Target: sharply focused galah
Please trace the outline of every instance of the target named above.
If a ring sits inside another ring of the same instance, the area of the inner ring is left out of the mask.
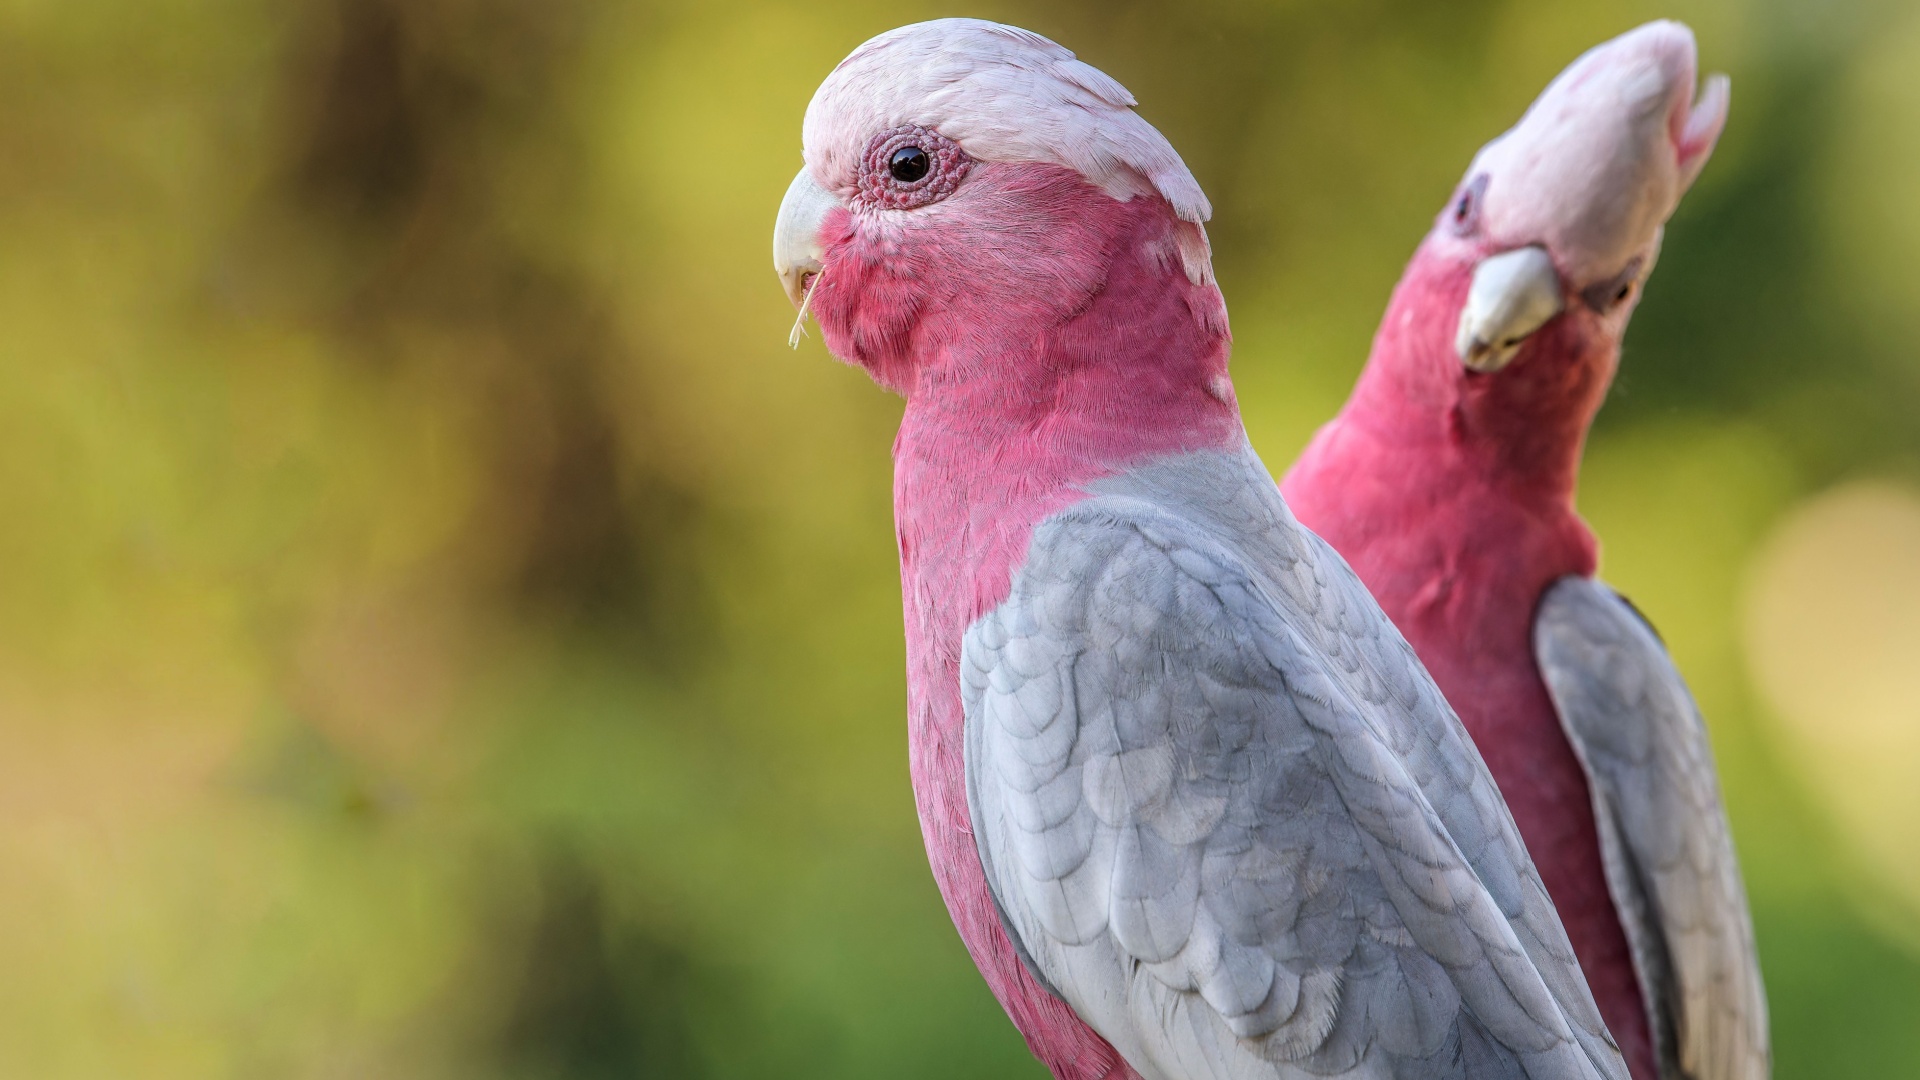
[[[1686,27],[1664,22],[1647,25],[1586,53],[1552,83],[1514,128],[1482,149],[1406,270],[1375,338],[1370,359],[1347,406],[1317,437],[1284,482],[1284,494],[1300,519],[1344,555],[1417,651],[1472,734],[1510,806],[1570,935],[1603,1014],[1637,1077],[1764,1078],[1770,1069],[1765,1005],[1746,904],[1703,723],[1659,638],[1629,604],[1595,580],[1596,542],[1572,505],[1584,436],[1614,373],[1628,319],[1660,247],[1663,225],[1708,158],[1727,117],[1728,80],[1713,76],[1695,102],[1696,48]]]
[[[1244,435],[1227,369],[1229,334],[1202,224],[1210,207],[1192,175],[1119,84],[1045,38],[1011,27],[957,18],[905,27],[862,44],[827,77],[805,113],[804,165],[781,206],[773,251],[791,299],[816,316],[829,349],[907,399],[893,459],[908,656],[910,770],[933,873],[969,952],[1036,1055],[1062,1080],[1268,1080],[1315,1077],[1626,1078],[1547,895],[1489,773],[1418,659],[1341,559],[1295,521]]]

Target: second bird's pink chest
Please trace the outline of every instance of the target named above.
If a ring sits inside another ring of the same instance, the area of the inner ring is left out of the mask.
[[[1602,1014],[1637,1078],[1654,1076],[1651,1037],[1625,933],[1608,889],[1586,776],[1563,729],[1535,660],[1531,631],[1539,601],[1550,584],[1568,574],[1592,575],[1597,551],[1591,533],[1564,501],[1533,503],[1493,490],[1469,475],[1422,476],[1417,466],[1371,470],[1375,483],[1350,482],[1336,460],[1316,453],[1338,443],[1322,442],[1309,451],[1283,488],[1295,515],[1344,556],[1418,654],[1468,730],[1507,802],[1568,933]]]

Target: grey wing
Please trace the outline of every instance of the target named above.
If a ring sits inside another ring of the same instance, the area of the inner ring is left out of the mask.
[[[1751,1080],[1771,1073],[1767,1010],[1748,908],[1705,727],[1688,689],[1657,636],[1630,605],[1597,580],[1570,576],[1554,584],[1543,600],[1533,628],[1536,657],[1565,730],[1588,774],[1611,893],[1622,916],[1649,1008],[1664,1076],[1704,1080]]]
[[[1170,515],[1101,500],[1040,527],[1008,601],[970,628],[961,654],[969,792],[978,849],[1003,923],[1029,967],[1150,1080],[1348,1076],[1413,1078],[1626,1077],[1624,1063],[1605,1034],[1550,905],[1502,807],[1510,865],[1483,850],[1484,867],[1472,866],[1376,717],[1348,691],[1351,675],[1301,636],[1237,556]],[[1526,896],[1520,919],[1503,912],[1481,874]],[[1453,764],[1493,786],[1461,730]],[[1555,948],[1539,947],[1539,924],[1550,926]]]

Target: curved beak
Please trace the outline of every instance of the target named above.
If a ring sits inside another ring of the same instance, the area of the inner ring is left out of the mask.
[[[805,298],[809,279],[822,271],[823,250],[819,238],[827,213],[842,204],[838,199],[815,182],[804,166],[792,181],[781,203],[775,225],[773,244],[774,267],[791,302],[798,308]]]
[[[1534,244],[1489,257],[1476,265],[1466,303],[1460,313],[1455,342],[1456,355],[1467,368],[1479,372],[1499,371],[1514,358],[1525,339],[1560,312],[1564,306],[1561,281],[1545,248]]]

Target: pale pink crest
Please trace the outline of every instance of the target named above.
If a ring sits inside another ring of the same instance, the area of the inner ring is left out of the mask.
[[[1045,163],[1072,169],[1112,197],[1124,201],[1150,195],[1164,199],[1182,222],[1181,254],[1188,276],[1197,282],[1213,279],[1203,224],[1210,216],[1211,204],[1168,139],[1132,110],[1136,100],[1118,81],[1076,58],[1071,51],[1031,31],[977,19],[949,18],[909,25],[876,36],[853,51],[820,86],[809,105],[803,127],[803,151],[809,171],[824,189],[846,198],[857,190],[864,153],[874,134],[914,125],[937,130],[979,161]]]
[[[1468,180],[1483,174],[1489,178],[1480,214],[1488,236],[1505,247],[1544,242],[1563,274],[1577,284],[1612,277],[1635,256],[1656,247],[1660,230],[1706,162],[1726,120],[1730,86],[1724,76],[1711,76],[1695,103],[1696,47],[1691,30],[1677,22],[1655,21],[1585,52],[1546,88],[1514,127],[1482,149],[1467,172]]]

